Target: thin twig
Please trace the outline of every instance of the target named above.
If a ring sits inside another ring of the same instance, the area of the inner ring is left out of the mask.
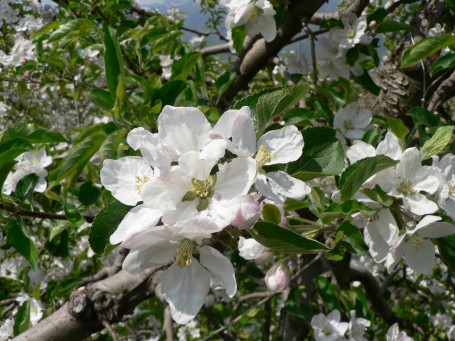
[[[104,319],[102,320],[101,321],[102,325],[105,327],[111,336],[113,340],[114,341],[120,341],[120,339],[118,335],[112,327],[110,323],[105,319]]]
[[[114,262],[111,266],[105,267],[95,274],[87,277],[83,278],[81,286],[91,282],[95,282],[111,276],[115,274],[121,270],[123,262],[129,252],[129,250],[120,246],[117,251],[117,254]]]
[[[63,214],[55,214],[44,212],[37,212],[25,210],[20,209],[12,205],[7,204],[3,203],[0,202],[0,209],[2,209],[10,212],[15,216],[20,216],[36,218],[44,219],[65,220],[69,220],[67,216]],[[94,218],[93,216],[83,216],[84,219],[89,223],[93,222]]]
[[[164,317],[163,328],[165,332],[166,336],[166,341],[174,341],[173,328],[172,315],[171,317],[170,307],[168,306],[167,305],[164,311]]]

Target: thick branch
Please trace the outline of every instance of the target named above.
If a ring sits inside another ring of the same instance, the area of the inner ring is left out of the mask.
[[[114,275],[87,287],[81,287],[71,294],[69,301],[57,311],[28,330],[16,337],[13,341],[56,340],[75,341],[84,339],[94,333],[103,329],[103,320],[110,324],[120,321],[124,314],[130,312],[140,303],[152,295],[157,282],[159,272],[163,267],[149,269],[138,275],[132,275],[123,270]]]
[[[315,13],[310,21],[311,24],[320,25],[323,21],[331,19],[340,19],[343,14],[352,13],[357,14],[355,15],[360,16],[363,11],[369,3],[369,0],[356,0],[348,7],[339,11],[332,12],[326,13]]]

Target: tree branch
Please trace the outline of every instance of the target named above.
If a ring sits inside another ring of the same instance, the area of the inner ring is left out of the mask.
[[[360,16],[363,11],[367,6],[369,4],[369,0],[355,0],[351,5],[346,8],[339,11],[332,12],[326,13],[318,12],[313,15],[309,22],[311,24],[320,25],[324,21],[331,19],[340,19],[343,14],[352,13],[357,14],[355,15]]]

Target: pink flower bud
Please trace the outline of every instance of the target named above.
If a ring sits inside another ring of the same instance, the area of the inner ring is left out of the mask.
[[[369,25],[369,27],[371,30],[375,30],[377,27],[377,22],[374,20],[372,20]]]
[[[266,264],[273,256],[273,253],[266,249],[262,251],[261,255],[254,260],[257,265],[262,265]]]
[[[265,281],[266,285],[269,290],[277,292],[282,291],[288,287],[289,283],[289,272],[287,267],[281,263],[277,263],[268,270],[265,276]]]
[[[248,229],[252,227],[260,217],[261,210],[260,209],[260,204],[256,201],[252,195],[245,195],[240,197],[238,203],[237,212],[234,219],[231,222],[232,225],[240,229]]]

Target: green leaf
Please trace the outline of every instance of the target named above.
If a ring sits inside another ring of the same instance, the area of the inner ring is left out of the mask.
[[[174,62],[172,66],[172,73],[171,80],[181,80],[185,81],[190,73],[191,73],[195,66],[202,56],[200,52],[192,52],[185,55],[179,60]]]
[[[318,276],[315,280],[318,292],[326,308],[330,311],[340,308],[340,304],[338,299],[338,295],[335,291],[333,286],[327,278],[323,276]]]
[[[40,29],[30,36],[30,39],[34,40],[35,39],[40,37],[54,29],[58,28],[59,27],[65,23],[63,22],[53,21],[55,22],[52,22],[48,23],[40,28]]]
[[[1,192],[6,179],[8,175],[13,168],[16,163],[15,161],[10,161],[4,164],[1,164],[0,169],[0,192]]]
[[[64,210],[66,215],[68,219],[75,227],[79,227],[86,222],[86,221],[82,216],[78,210],[74,205],[69,203],[65,203]]]
[[[364,70],[363,74],[357,77],[358,82],[367,90],[371,93],[377,96],[380,94],[380,90],[381,90],[376,84],[368,72]]]
[[[25,152],[33,149],[33,145],[25,139],[21,138],[15,138],[0,144],[0,165],[6,164],[12,161],[17,157]]]
[[[257,104],[253,111],[257,124],[257,136],[261,136],[269,122],[273,118],[294,105],[308,92],[309,86],[308,84],[300,83],[301,84],[282,88],[278,90],[264,94],[259,97]]]
[[[29,142],[34,143],[51,143],[68,142],[68,139],[61,134],[61,133],[53,131],[43,128],[39,128],[28,134],[26,138]]]
[[[38,265],[38,258],[36,250],[32,240],[29,237],[25,231],[22,221],[23,220],[11,219],[7,226],[7,242],[12,246],[29,261],[30,264],[33,269],[36,269]]]
[[[267,222],[259,222],[249,231],[253,238],[263,245],[274,251],[286,253],[312,253],[328,250],[330,249],[318,241],[302,236],[290,230],[281,227],[275,224]]]
[[[119,75],[121,74],[124,76],[123,58],[121,53],[120,46],[116,37],[113,29],[106,24],[103,25],[104,34],[104,38],[105,52],[104,57],[106,73],[106,77],[110,94],[115,100],[119,81]]]
[[[61,39],[67,35],[71,33],[92,27],[94,25],[93,21],[86,19],[74,19],[72,20],[67,22],[59,26],[50,36],[48,40],[49,43],[57,41]]]
[[[20,307],[16,315],[13,330],[14,336],[16,336],[24,332],[29,327],[30,321],[30,300],[26,300]]]
[[[404,22],[398,22],[390,20],[379,24],[376,29],[376,33],[396,32],[397,31],[415,31],[414,27]]]
[[[99,151],[100,159],[100,164],[102,164],[104,160],[109,159],[113,159],[117,158],[118,154],[117,150],[120,144],[124,141],[127,134],[127,130],[123,128],[107,136],[106,140],[102,144]]]
[[[85,206],[89,206],[95,203],[98,199],[101,193],[101,190],[97,187],[90,181],[89,181],[80,186],[78,197],[79,201]]]
[[[98,254],[102,254],[105,248],[109,243],[109,238],[115,231],[123,219],[125,215],[129,212],[132,207],[123,204],[117,201],[114,201],[99,212],[95,218],[89,232],[89,242],[93,251]]]
[[[226,72],[221,75],[215,82],[215,86],[217,90],[217,97],[218,99],[222,96],[232,83],[234,80],[236,76],[235,72],[226,71]]]
[[[322,176],[329,175],[338,175],[344,167],[344,151],[342,143],[336,137],[336,131],[328,127],[316,127],[307,129],[302,132],[304,141],[303,155],[298,160],[289,164],[287,169],[288,173],[303,181]]]
[[[409,130],[400,119],[393,118],[388,116],[387,121],[389,128],[396,137],[400,139],[404,139],[409,132]]]
[[[231,37],[233,42],[233,46],[237,54],[241,53],[243,48],[243,44],[247,35],[246,30],[244,26],[238,26],[240,27],[236,27],[231,30]]]
[[[402,69],[403,68],[407,67],[447,47],[455,45],[455,35],[446,34],[427,38],[419,42],[404,52],[402,60],[401,65]]]
[[[54,239],[66,230],[72,224],[69,224],[69,222],[64,221],[51,228],[49,236],[49,241],[54,241]]]
[[[365,182],[367,180],[372,176],[380,171],[393,166],[397,164],[398,162],[384,155],[378,155],[373,157],[369,157],[359,160],[345,169],[345,171],[341,174],[339,184],[342,200],[350,199]]]
[[[356,200],[348,200],[342,203],[334,203],[327,208],[324,212],[320,214],[320,218],[323,223],[329,223],[333,220],[348,216],[350,216],[355,213],[359,212],[365,215],[371,215],[377,212],[376,211],[363,203]]]
[[[95,134],[86,138],[80,143],[72,148],[68,153],[61,163],[56,172],[56,177],[54,181],[49,185],[49,189],[53,187],[70,174],[74,176],[80,174],[87,163],[90,159],[99,149],[106,137],[104,134]],[[73,173],[79,173],[77,174],[71,174]]]
[[[448,267],[450,268],[453,273],[455,273],[455,235],[445,237],[436,239],[435,240],[439,250],[439,254]]]
[[[115,101],[113,97],[111,96],[110,92],[105,90],[96,88],[97,89],[93,89],[88,95],[88,98],[94,103],[101,108],[106,110],[110,110],[114,107]]]
[[[187,83],[181,80],[177,80],[173,81],[169,81],[156,92],[157,96],[162,102],[163,106],[166,105],[174,105],[178,97],[187,87]]]
[[[382,206],[389,207],[393,204],[393,198],[385,193],[377,184],[374,188],[370,189],[362,189],[361,192],[366,195],[372,200],[382,205]]]
[[[350,246],[347,251],[354,252],[360,255],[368,251],[369,249],[363,238],[363,236],[358,227],[357,227],[348,221],[344,221],[339,227],[337,231],[342,231],[344,235],[344,241],[348,243]]]
[[[279,224],[281,221],[281,214],[277,206],[276,206],[272,204],[265,204],[262,209],[262,214],[263,218],[267,221],[275,224]]]
[[[437,154],[443,150],[447,146],[451,139],[453,134],[454,126],[444,126],[438,128],[435,133],[431,138],[431,139],[426,141],[420,151],[422,160],[426,160],[432,156]]]
[[[409,110],[406,114],[407,116],[411,116],[415,125],[421,125],[425,126],[430,127],[438,126],[440,122],[440,115],[436,115],[429,112],[426,108],[418,106],[419,107],[414,107]]]
[[[451,11],[452,10],[454,13],[455,11],[455,0],[444,0],[444,1]]]
[[[455,53],[449,53],[442,56],[441,56],[432,64],[430,72],[431,77],[432,77],[436,74],[442,71],[455,68]]]
[[[22,201],[24,201],[30,197],[33,193],[34,189],[38,183],[39,182],[39,178],[36,174],[32,173],[33,174],[29,174],[20,180],[17,184],[15,190],[16,196]]]

